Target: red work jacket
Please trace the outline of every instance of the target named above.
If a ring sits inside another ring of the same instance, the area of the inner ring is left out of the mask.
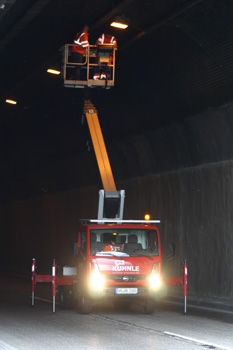
[[[84,31],[77,33],[77,34],[74,40],[74,42],[72,48],[73,53],[74,52],[78,52],[79,53],[84,54],[85,51],[88,46],[89,46],[88,37],[89,34],[85,31]]]
[[[97,46],[99,44],[114,44],[114,45],[117,50],[117,41],[115,37],[114,36],[103,33],[102,35],[101,33],[101,35],[96,42]]]

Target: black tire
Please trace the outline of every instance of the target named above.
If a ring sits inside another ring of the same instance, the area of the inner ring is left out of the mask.
[[[66,287],[67,286],[59,286],[59,294],[58,292],[60,305],[63,308],[71,308],[73,303],[73,298],[72,291],[71,289]]]
[[[65,301],[64,292],[63,288],[60,286],[59,285],[58,293],[59,297],[59,301],[60,305],[62,308],[66,306],[64,306]]]
[[[148,299],[147,301],[146,299],[145,306],[145,314],[152,314],[154,311],[155,305],[155,301],[152,299]]]
[[[79,305],[80,311],[82,314],[86,314],[91,313],[92,309],[92,301],[84,294],[82,295],[81,296],[79,301]]]

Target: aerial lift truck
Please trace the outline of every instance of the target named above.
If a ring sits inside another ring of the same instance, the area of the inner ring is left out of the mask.
[[[99,300],[110,299],[117,305],[129,306],[132,300],[143,302],[146,313],[153,313],[155,301],[163,295],[165,284],[162,280],[161,270],[162,266],[161,247],[158,226],[159,220],[123,220],[125,190],[117,191],[101,129],[98,118],[97,110],[90,100],[84,100],[84,112],[88,125],[104,189],[99,190],[99,200],[97,220],[81,220],[78,236],[77,263],[77,288],[80,307],[82,312],[87,313],[91,311],[92,305]],[[115,47],[110,44],[96,47],[89,47],[86,53],[86,80],[72,83],[77,87],[98,87],[109,88],[114,86],[115,72]],[[108,66],[108,73],[106,81],[96,81],[91,78],[91,69],[95,63],[91,63],[96,52],[98,52],[98,64]],[[66,71],[68,62],[67,47],[66,52],[64,71]],[[166,283],[177,284],[178,280],[167,280]],[[110,54],[114,61],[110,65]],[[64,78],[64,86],[68,82]]]
[[[104,300],[111,300],[115,306],[129,307],[133,301],[142,303],[146,314],[153,313],[156,301],[163,296],[167,285],[179,285],[184,287],[184,277],[166,278],[162,276],[162,262],[160,236],[157,225],[159,220],[123,220],[125,190],[117,191],[103,137],[99,122],[97,109],[90,100],[86,98],[83,111],[87,121],[102,181],[103,187],[99,192],[99,199],[97,219],[80,219],[76,249],[76,255],[77,263],[75,267],[69,268],[63,268],[63,277],[73,275],[73,283],[65,286],[59,285],[61,303],[66,303],[70,296],[78,303],[82,313],[90,313],[94,304]],[[78,88],[96,87],[109,88],[114,86],[115,68],[115,46],[106,46],[98,47],[99,64],[108,64],[109,72],[106,81],[97,81],[91,78],[91,72],[96,63],[94,59],[97,47],[89,47],[86,52],[85,61],[81,66],[86,73],[84,80],[76,81],[68,81],[66,77],[67,70],[74,68],[75,64],[69,61],[69,45],[66,45],[64,59],[64,86]],[[114,62],[110,65],[108,60],[112,52]],[[103,61],[100,60],[103,55]]]

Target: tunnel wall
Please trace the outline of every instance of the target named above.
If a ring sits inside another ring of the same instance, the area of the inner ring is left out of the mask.
[[[145,212],[150,212],[153,219],[161,219],[159,227],[161,236],[163,255],[167,255],[167,246],[169,242],[176,243],[176,256],[172,261],[163,263],[164,273],[179,276],[181,272],[181,261],[187,258],[189,269],[189,292],[201,298],[210,297],[233,298],[233,234],[233,175],[232,106],[229,105],[186,120],[183,124],[178,123],[160,131],[150,132],[150,138],[144,135],[135,137],[110,146],[111,157],[115,154],[113,165],[113,170],[117,184],[117,189],[126,189],[125,212],[125,219],[142,219]],[[98,196],[98,184],[86,184],[83,179],[82,188],[22,200],[12,201],[1,205],[0,215],[1,221],[1,235],[5,241],[0,260],[0,267],[16,271],[30,272],[32,257],[37,257],[41,272],[47,270],[55,256],[61,265],[75,263],[72,254],[72,243],[76,238],[78,222],[80,218],[95,218],[97,214]]]
[[[126,191],[125,218],[143,218],[144,212],[150,212],[153,219],[161,219],[159,226],[164,257],[167,253],[168,242],[176,244],[176,256],[172,261],[164,262],[164,269],[167,275],[179,276],[181,272],[181,261],[187,258],[189,269],[189,292],[200,297],[212,297],[233,298],[233,237],[232,233],[233,223],[233,161],[227,161],[156,175],[146,176],[125,181],[120,184]],[[97,209],[97,187],[90,187],[81,190],[71,191],[50,196],[40,197],[29,200],[13,202],[1,208],[2,233],[7,237],[1,257],[1,266],[15,271],[30,272],[31,258],[36,256],[41,271],[46,272],[51,265],[51,261],[55,256],[61,265],[74,263],[72,256],[72,244],[77,236],[78,218],[87,218],[86,213],[88,209],[91,218],[96,217]]]
[[[145,210],[152,214],[153,219],[161,219],[160,230],[163,252],[166,257],[168,242],[176,244],[176,255],[174,259],[165,264],[165,271],[169,276],[179,275],[181,261],[187,258],[189,271],[189,292],[200,297],[233,297],[233,279],[232,275],[233,267],[233,236],[232,232],[233,226],[233,214],[232,210],[233,200],[233,161],[226,161],[167,173],[160,175],[141,178],[132,180],[126,185],[127,191],[126,202],[129,197],[131,202],[126,204],[127,217],[132,217],[135,213],[137,217],[143,217]]]

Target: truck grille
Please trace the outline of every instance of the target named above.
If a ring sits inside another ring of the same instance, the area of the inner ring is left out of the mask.
[[[120,283],[137,282],[139,280],[145,280],[147,277],[147,275],[107,275],[105,279],[112,280],[115,282]]]

